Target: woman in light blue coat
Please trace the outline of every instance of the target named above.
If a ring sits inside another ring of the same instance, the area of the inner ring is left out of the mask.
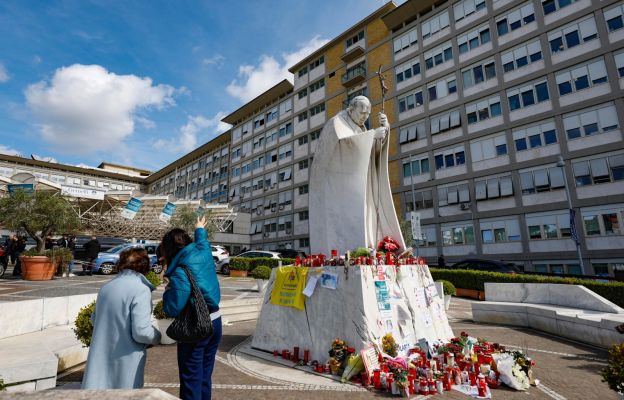
[[[160,343],[161,333],[151,325],[152,304],[151,299],[151,291],[155,289],[144,276],[150,267],[149,258],[145,250],[140,248],[132,248],[121,253],[119,264],[120,272],[115,278],[101,288],[98,294],[95,310],[92,318],[94,326],[91,344],[89,351],[86,369],[82,384],[82,389],[108,389],[139,388],[143,387],[147,345]]]

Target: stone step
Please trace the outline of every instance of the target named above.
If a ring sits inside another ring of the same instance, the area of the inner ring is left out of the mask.
[[[251,321],[258,319],[259,311],[255,311],[257,312],[237,313],[239,314],[226,315],[222,316],[223,320],[223,323],[227,325],[228,324],[236,322]]]

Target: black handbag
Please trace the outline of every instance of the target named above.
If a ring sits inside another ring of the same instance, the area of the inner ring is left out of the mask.
[[[188,277],[191,287],[191,291],[190,296],[184,308],[167,329],[166,334],[171,338],[182,343],[195,343],[210,337],[213,333],[213,327],[208,306],[190,270],[185,264],[179,267],[183,268]]]

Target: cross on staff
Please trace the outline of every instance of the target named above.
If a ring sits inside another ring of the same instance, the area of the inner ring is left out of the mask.
[[[385,114],[385,96],[388,90],[388,89],[385,83],[385,77],[381,72],[383,64],[380,64],[377,72],[376,73],[379,79],[382,95],[382,103],[381,108],[383,113]]]

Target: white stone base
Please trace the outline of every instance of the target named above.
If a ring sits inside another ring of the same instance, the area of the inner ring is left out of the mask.
[[[333,339],[340,338],[358,351],[374,343],[379,343],[384,334],[391,332],[403,352],[417,345],[419,339],[424,338],[431,342],[440,339],[450,339],[453,335],[444,308],[444,301],[439,295],[432,296],[431,303],[427,305],[424,288],[434,283],[427,266],[401,266],[398,277],[394,266],[384,266],[391,310],[388,315],[379,311],[374,282],[377,276],[377,266],[323,267],[325,271],[338,273],[337,290],[321,287],[318,283],[312,297],[306,298],[304,310],[270,304],[270,299],[276,273],[272,273],[252,341],[252,348],[268,351],[299,348],[301,358],[305,349],[310,349],[310,360],[326,361]],[[322,268],[310,268],[308,278],[318,271]],[[425,303],[419,303],[417,297],[419,291]]]

